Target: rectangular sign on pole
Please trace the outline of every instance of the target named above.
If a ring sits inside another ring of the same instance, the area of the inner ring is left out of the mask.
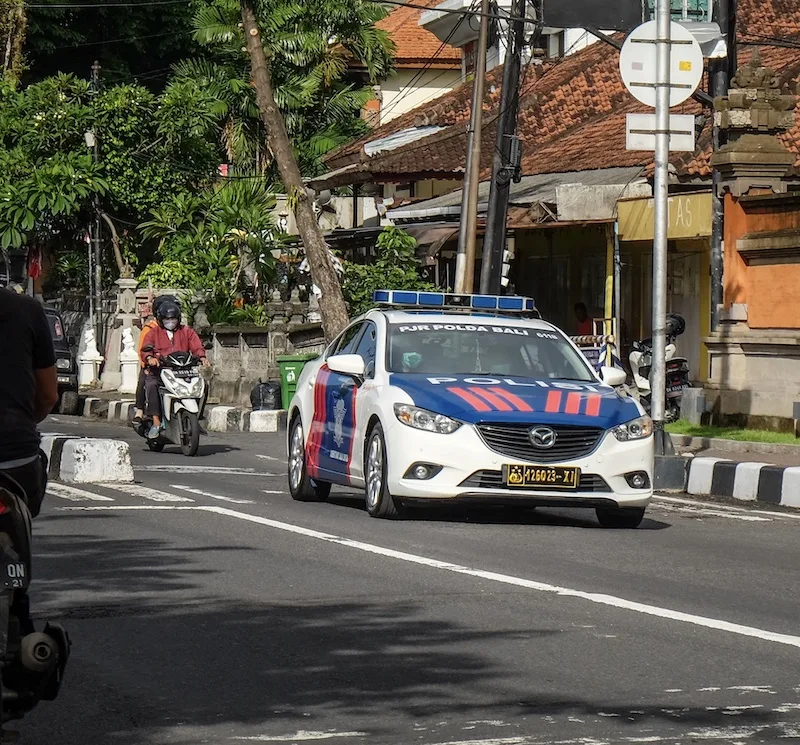
[[[545,26],[557,28],[590,28],[611,30],[630,31],[644,21],[643,3],[639,0],[543,0],[542,16]]]
[[[652,151],[656,150],[656,138],[657,130],[655,114],[627,114],[626,131],[626,150]],[[669,118],[669,150],[675,152],[694,152],[696,148],[695,115],[685,115],[671,114]]]

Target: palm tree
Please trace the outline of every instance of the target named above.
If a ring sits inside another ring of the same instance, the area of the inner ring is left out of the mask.
[[[385,7],[369,0],[264,0],[258,5],[257,19],[269,53],[276,101],[281,111],[303,175],[315,175],[322,167],[322,157],[336,147],[363,133],[365,125],[358,115],[373,95],[370,85],[390,74],[393,45],[386,32],[375,28],[375,23],[386,15]],[[271,155],[265,148],[265,134],[250,81],[248,60],[242,53],[242,38],[238,25],[241,18],[237,0],[216,0],[198,11],[194,19],[195,39],[210,52],[206,58],[188,60],[177,65],[172,85],[199,86],[214,99],[213,112],[219,122],[222,145],[230,163],[247,171],[265,172],[271,166]]]

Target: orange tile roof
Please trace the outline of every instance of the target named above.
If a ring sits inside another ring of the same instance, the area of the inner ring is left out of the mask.
[[[401,6],[395,8],[387,17],[377,23],[377,27],[388,32],[396,45],[395,60],[395,67],[406,67],[427,64],[433,69],[450,68],[459,69],[461,65],[461,51],[453,46],[443,44],[434,34],[419,26],[419,21],[424,11],[420,9]],[[442,0],[418,0],[415,4],[431,8],[439,4]]]
[[[525,74],[518,127],[524,146],[523,175],[634,166],[652,169],[653,154],[625,150],[625,113],[646,110],[624,89],[619,74],[617,49],[600,42],[552,64],[530,66]],[[458,179],[463,173],[465,154],[465,126],[470,113],[471,84],[465,84],[431,103],[425,104],[372,131],[367,140],[352,142],[327,157],[332,169],[359,162],[357,170],[387,182],[396,173],[404,178],[433,173]],[[774,68],[781,79],[793,81],[800,77],[800,2],[796,0],[739,0],[739,62],[747,61],[756,45],[760,47],[763,63]],[[370,158],[363,153],[363,144],[420,124],[436,124],[447,129],[410,144]],[[696,154],[673,154],[672,161],[679,177],[707,179],[710,175],[710,126],[708,122],[699,139]],[[483,153],[493,151],[502,68],[496,68],[489,74],[484,102]],[[798,107],[795,127],[780,138],[798,157],[796,168],[800,174],[800,111]],[[693,99],[674,109],[674,113],[712,114]],[[484,177],[488,175],[488,158],[483,158]]]

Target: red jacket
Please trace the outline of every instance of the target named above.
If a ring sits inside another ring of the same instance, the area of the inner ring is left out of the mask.
[[[141,360],[146,364],[148,357],[163,358],[174,352],[190,352],[195,356],[201,359],[207,355],[198,334],[190,327],[183,325],[176,329],[171,341],[166,330],[159,325],[148,333],[144,347],[154,346],[154,351],[141,349]]]

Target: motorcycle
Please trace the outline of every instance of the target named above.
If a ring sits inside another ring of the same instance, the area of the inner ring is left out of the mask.
[[[42,633],[35,631],[29,617],[27,589],[31,579],[31,515],[24,498],[24,493],[18,483],[6,474],[0,473],[0,741],[13,738],[13,734],[3,728],[7,722],[21,719],[41,701],[53,701],[59,693],[70,652],[71,643],[65,629],[59,624],[47,623]]]
[[[665,357],[666,361],[665,418],[668,423],[680,419],[680,403],[683,390],[690,387],[688,362],[685,358],[676,356],[677,348],[675,343],[678,336],[685,332],[685,320],[677,314],[668,314],[666,326],[666,344]],[[651,406],[652,338],[633,343],[629,359],[634,385],[640,402],[649,413]]]
[[[199,446],[200,422],[207,397],[207,386],[205,380],[200,373],[200,360],[188,352],[173,352],[161,360],[160,368],[161,383],[159,387],[160,405],[162,423],[159,437],[152,439],[146,437],[153,424],[152,418],[146,416],[136,430],[138,434],[146,439],[150,451],[161,452],[167,443],[179,445],[184,455],[191,457],[196,456]],[[153,347],[145,347],[146,352]]]

